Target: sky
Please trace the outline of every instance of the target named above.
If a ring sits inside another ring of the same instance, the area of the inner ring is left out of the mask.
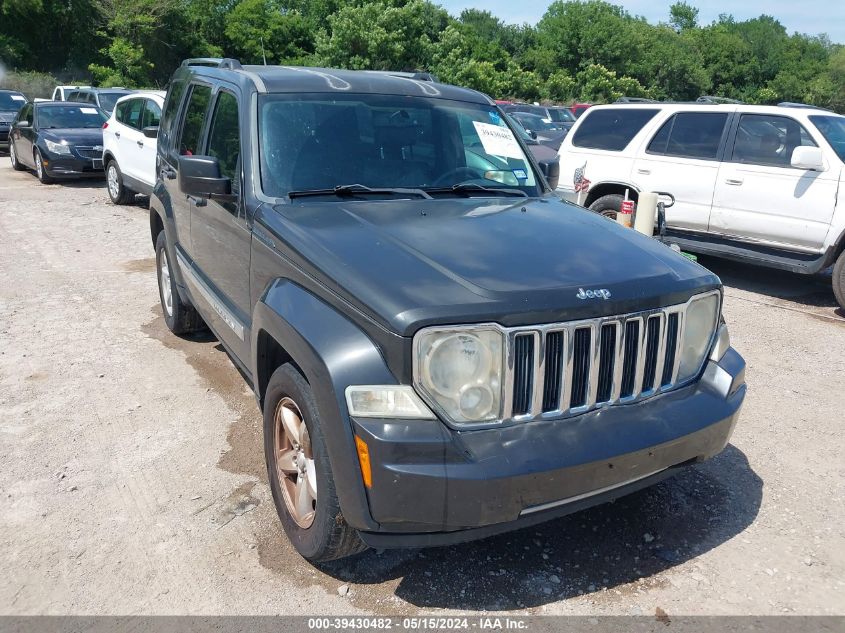
[[[833,42],[845,44],[845,0],[742,0],[738,2],[726,0],[686,0],[699,9],[699,24],[706,25],[717,19],[720,13],[732,14],[739,21],[764,14],[771,15],[783,24],[790,34],[796,31],[813,35],[827,33]],[[537,23],[552,0],[487,0],[474,2],[470,0],[434,0],[455,15],[465,8],[486,9],[504,21],[510,23]],[[643,16],[650,22],[668,21],[670,6],[675,0],[609,0],[614,4],[622,5],[630,14]]]

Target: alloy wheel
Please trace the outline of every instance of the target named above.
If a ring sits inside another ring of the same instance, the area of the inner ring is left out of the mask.
[[[113,200],[118,200],[120,193],[120,184],[118,179],[117,168],[113,162],[109,164],[107,172],[107,184],[109,192]]]
[[[41,157],[40,152],[35,152],[35,158],[36,172],[39,180],[43,179],[43,166]]]
[[[168,266],[166,253],[162,251],[160,259],[159,277],[164,308],[168,317],[173,316],[173,299],[171,283],[171,277]]]
[[[274,446],[276,466],[276,475],[288,512],[299,527],[306,529],[313,525],[316,509],[317,489],[316,468],[309,433],[300,409],[290,397],[284,397],[278,404],[275,414]]]

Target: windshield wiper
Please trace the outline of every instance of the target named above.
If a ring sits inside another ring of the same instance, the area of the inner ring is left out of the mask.
[[[359,184],[347,184],[336,186],[330,189],[316,189],[310,190],[292,191],[287,194],[289,198],[330,195],[343,196],[348,196],[364,194],[367,195],[411,195],[431,200],[431,196],[422,189],[412,188],[374,188]]]
[[[495,188],[487,187],[482,185],[463,182],[465,183],[458,183],[450,187],[430,187],[425,190],[430,193],[464,193],[481,192],[522,197],[528,197],[528,194],[519,189]]]

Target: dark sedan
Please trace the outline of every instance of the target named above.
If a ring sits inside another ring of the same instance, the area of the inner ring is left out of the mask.
[[[107,116],[98,108],[77,103],[46,101],[26,104],[19,112],[12,125],[9,150],[13,168],[17,170],[34,169],[41,183],[49,183],[55,179],[103,175],[102,155],[103,151],[102,128]]]
[[[534,138],[541,144],[551,148],[557,152],[569,129],[562,129],[556,124],[546,122],[543,118],[538,115],[521,112],[511,112],[508,114]]]
[[[18,92],[9,90],[0,90],[0,149],[7,149],[9,144],[9,132],[12,122],[20,109],[26,103],[26,99],[24,95]]]

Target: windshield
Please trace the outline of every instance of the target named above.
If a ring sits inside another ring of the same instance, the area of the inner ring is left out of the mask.
[[[845,117],[830,115],[813,115],[808,118],[814,123],[820,132],[832,147],[842,161],[845,162]]]
[[[559,129],[553,124],[547,122],[540,117],[535,115],[515,113],[513,116],[528,130],[535,131],[556,131]]]
[[[494,106],[420,97],[362,94],[336,95],[264,95],[259,102],[260,161],[263,190],[269,195],[281,198],[293,191],[331,190],[338,186],[355,184],[373,188],[438,189],[461,185],[475,185],[497,189],[513,189],[534,197],[542,192],[530,163],[509,127]]]
[[[127,94],[131,94],[128,92],[112,92],[108,93],[98,93],[100,107],[107,112],[111,113],[114,109],[116,101],[121,97]]]
[[[17,111],[26,103],[26,99],[22,94],[0,92],[0,111]]]
[[[573,122],[576,120],[574,115],[568,109],[560,108],[549,108],[549,112],[551,120],[555,122]]]
[[[38,127],[42,129],[51,128],[101,128],[106,119],[102,111],[95,107],[78,104],[70,104],[61,106],[52,105],[45,107],[38,108],[37,112],[38,120]]]

